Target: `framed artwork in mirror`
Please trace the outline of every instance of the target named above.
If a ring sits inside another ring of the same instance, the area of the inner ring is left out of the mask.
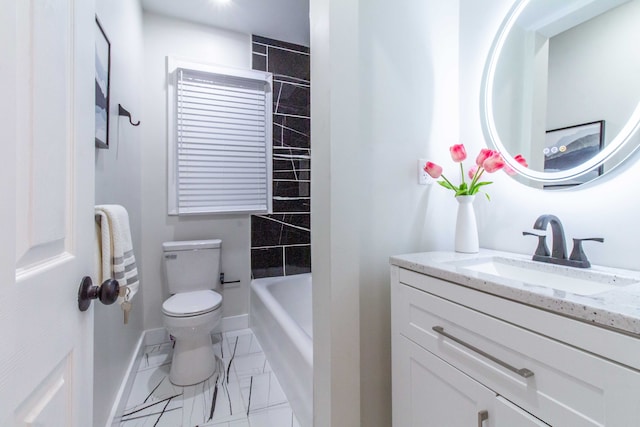
[[[605,120],[592,122],[545,131],[545,145],[543,149],[544,159],[544,172],[555,172],[564,171],[580,165],[595,156],[604,148],[604,132]],[[558,185],[545,185],[544,188],[557,187],[566,187],[581,184],[590,181],[603,173],[603,165],[593,170],[576,178]]]
[[[95,56],[95,147],[109,149],[109,135],[110,77],[110,42],[96,15]]]

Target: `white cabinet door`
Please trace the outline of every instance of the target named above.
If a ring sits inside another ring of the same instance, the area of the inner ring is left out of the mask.
[[[494,408],[492,412],[489,416],[489,423],[484,427],[548,427],[550,424],[547,424],[518,407],[501,396],[497,396]]]
[[[393,426],[400,427],[489,427],[495,398],[496,394],[406,338],[398,334],[394,336],[393,373],[393,395],[392,399],[393,409]],[[489,420],[482,422],[481,417],[483,412],[489,413]]]
[[[0,5],[0,95],[0,156],[0,239],[0,322],[2,341],[0,348],[0,426],[90,426],[92,411],[92,312],[80,313],[77,304],[77,293],[82,277],[92,273],[94,228],[93,201],[94,173],[94,19],[93,1],[77,0],[1,0]]]
[[[548,425],[505,399],[410,340],[398,334],[394,336],[393,361],[393,426],[398,427],[543,427]]]

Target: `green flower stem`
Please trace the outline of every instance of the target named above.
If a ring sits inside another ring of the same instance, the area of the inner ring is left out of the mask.
[[[442,173],[441,178],[442,178],[450,185],[452,189],[457,189],[455,190],[456,192],[458,187],[454,186]]]
[[[461,181],[461,184],[465,183],[465,177],[464,170],[462,162],[460,162]]]
[[[472,189],[476,184],[484,172],[484,168],[480,167],[476,170],[476,173],[475,173],[470,186],[470,189]]]

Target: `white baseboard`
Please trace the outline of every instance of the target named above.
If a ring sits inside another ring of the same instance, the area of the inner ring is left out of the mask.
[[[113,405],[111,411],[107,420],[106,427],[115,427],[120,425],[120,419],[123,412],[135,378],[135,372],[137,372],[143,354],[144,342],[146,333],[143,331],[136,345],[136,348],[128,366],[122,383],[118,391]]]
[[[245,329],[249,327],[249,317],[247,313],[242,315],[224,317],[222,320],[222,331],[227,332],[241,329]]]
[[[160,344],[169,341],[169,335],[166,329],[163,327],[143,331],[136,345],[136,349],[127,369],[125,376],[118,392],[110,414],[105,427],[113,427],[121,425],[119,421],[124,410],[141,360],[143,356],[145,346]],[[225,332],[248,328],[249,322],[249,317],[247,313],[242,315],[232,316],[222,318],[222,331]]]
[[[162,328],[151,329],[144,331],[144,346],[151,345],[156,345],[164,343],[169,341],[169,335],[167,331],[164,327],[160,327]]]

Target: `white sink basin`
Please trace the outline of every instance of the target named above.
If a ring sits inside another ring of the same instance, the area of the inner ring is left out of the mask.
[[[636,279],[624,277],[588,269],[580,269],[538,262],[494,256],[474,259],[455,261],[448,263],[459,268],[473,271],[501,278],[520,281],[526,284],[543,287],[585,296],[597,294],[640,282]]]

